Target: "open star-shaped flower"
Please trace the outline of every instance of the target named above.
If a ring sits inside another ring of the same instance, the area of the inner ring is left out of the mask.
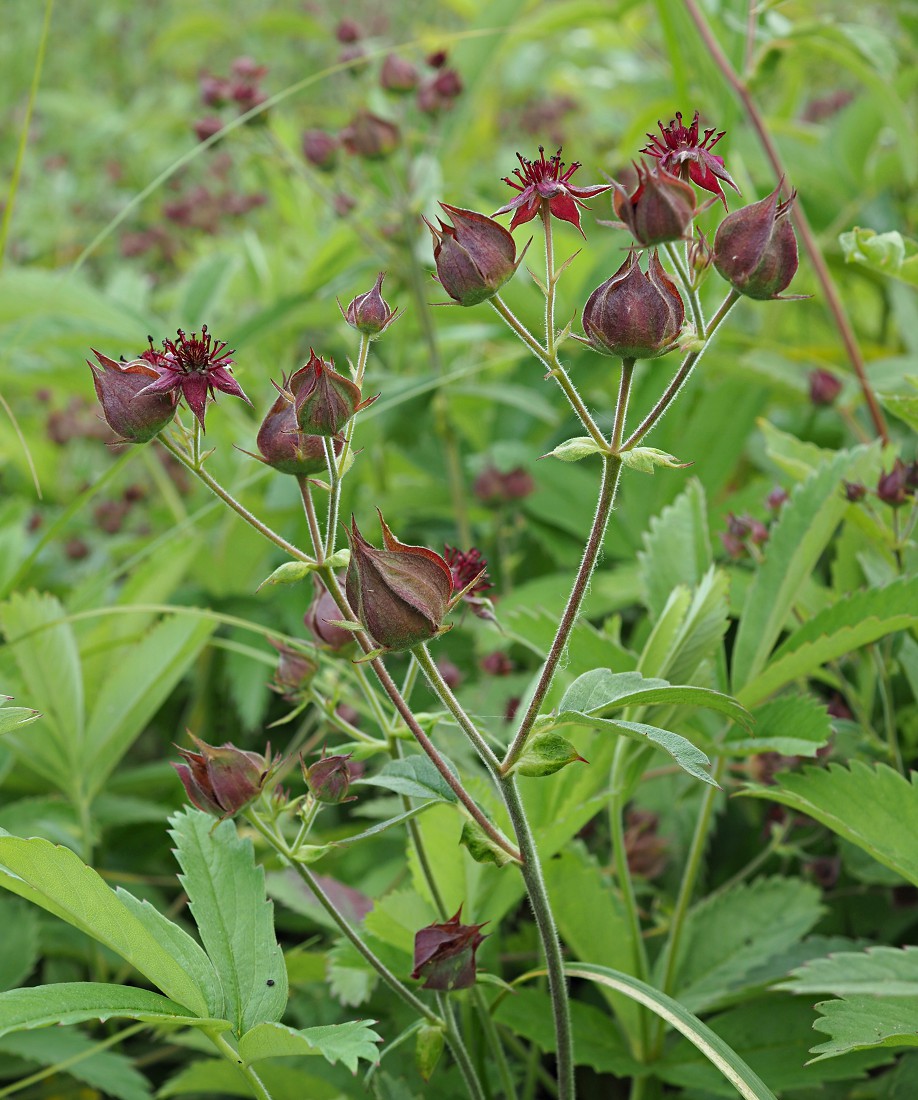
[[[143,355],[160,376],[143,390],[141,394],[149,394],[179,391],[204,431],[205,408],[208,395],[213,399],[217,389],[251,403],[231,373],[232,352],[226,352],[226,342],[215,340],[204,325],[199,338],[195,332],[189,336],[179,328],[176,341],[164,340],[162,353],[154,349],[150,339],[150,350]]]
[[[584,200],[609,190],[612,184],[580,186],[570,184],[571,177],[581,165],[574,161],[568,168],[560,157],[561,150],[546,159],[543,146],[539,146],[539,160],[530,161],[517,152],[520,168],[513,171],[517,181],[508,176],[502,180],[520,193],[515,198],[496,212],[494,216],[514,211],[510,229],[536,218],[545,202],[552,215],[575,226],[582,234],[579,207],[585,207]]]
[[[715,195],[726,205],[726,199],[721,184],[721,180],[739,193],[739,189],[724,166],[724,159],[710,150],[724,137],[725,131],[716,132],[715,128],[705,129],[703,137],[699,141],[699,113],[696,109],[691,125],[687,127],[683,124],[681,112],[677,112],[667,127],[659,122],[660,136],[648,133],[650,143],[640,151],[658,159],[662,168],[671,174],[692,182]]]

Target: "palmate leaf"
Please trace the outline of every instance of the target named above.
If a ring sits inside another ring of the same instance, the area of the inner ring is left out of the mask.
[[[918,622],[918,575],[902,578],[885,586],[864,590],[843,598],[811,619],[792,634],[775,653],[761,673],[738,693],[738,698],[747,706],[753,706],[789,682],[805,677],[827,662],[896,631],[905,629]]]
[[[766,787],[753,786],[742,793],[748,796],[772,800],[788,806],[817,820],[914,884],[918,886],[918,850],[914,839],[918,834],[918,791],[913,778],[911,782],[889,767],[881,764],[874,768],[853,760],[848,768],[837,764],[824,768],[808,767],[799,772],[778,773],[774,785]]]
[[[759,676],[791,612],[794,603],[849,505],[841,490],[843,479],[867,481],[879,467],[880,457],[878,446],[841,453],[815,471],[793,490],[772,530],[765,560],[749,589],[733,652],[732,683],[736,695]],[[754,697],[742,696],[745,703],[757,701],[764,696],[758,692]]]
[[[918,997],[883,998],[866,995],[856,995],[847,998],[819,1003],[816,1008],[822,1015],[813,1024],[813,1028],[830,1036],[830,1041],[811,1048],[811,1053],[818,1055],[812,1062],[817,1062],[851,1052],[881,1048],[918,1047]]]
[[[85,865],[74,852],[39,838],[23,839],[0,831],[0,886],[36,904],[110,948],[178,1004],[186,1006],[182,1011],[189,1015],[209,1016],[208,1000],[193,978],[93,869]]]
[[[234,823],[226,820],[215,827],[213,818],[201,811],[188,809],[170,817],[171,834],[176,843],[176,856],[184,872],[181,877],[202,941],[222,983],[226,1015],[239,1037],[261,1022],[279,1020],[287,1003],[288,985],[283,956],[274,933],[273,904],[266,899],[264,869],[255,863],[252,841],[238,837]]]
[[[918,947],[909,946],[902,949],[883,946],[870,948],[865,951],[846,951],[815,959],[794,970],[786,981],[775,987],[794,993],[828,992],[840,997],[865,994],[889,997],[918,997]]]
[[[366,1021],[351,1021],[341,1024],[318,1026],[297,1030],[276,1022],[259,1024],[240,1038],[239,1053],[247,1065],[268,1058],[310,1055],[322,1055],[332,1064],[341,1061],[355,1074],[359,1058],[374,1064],[379,1058],[378,1044],[383,1039],[371,1029]]]
[[[686,922],[674,996],[691,1011],[698,1012],[710,1009],[743,988],[745,978],[767,963],[769,959],[796,944],[819,920],[823,912],[820,890],[798,879],[777,877],[757,880],[704,900],[691,910]]]

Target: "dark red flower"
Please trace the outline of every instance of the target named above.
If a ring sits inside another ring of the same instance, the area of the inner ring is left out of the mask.
[[[462,597],[462,601],[468,604],[476,616],[488,620],[494,620],[490,601],[484,594],[493,587],[487,573],[487,562],[476,547],[464,552],[447,544],[444,548],[444,556],[452,574],[454,594],[471,585]]]
[[[419,930],[415,935],[413,979],[425,978],[423,988],[444,991],[467,988],[475,984],[476,972],[476,951],[486,937],[481,935],[480,930],[484,925],[463,925],[460,920],[461,906],[456,915],[444,922],[431,924]]]
[[[497,211],[494,216],[514,211],[510,229],[534,219],[539,213],[545,201],[552,215],[575,226],[582,233],[578,206],[586,208],[584,200],[610,190],[611,184],[578,187],[570,184],[570,179],[580,166],[580,162],[573,162],[568,168],[560,158],[561,149],[546,160],[543,147],[539,146],[539,160],[531,161],[516,153],[522,169],[513,170],[518,182],[509,177],[504,177],[503,181],[519,192],[518,196]]]
[[[726,208],[726,200],[720,181],[725,182],[739,194],[739,189],[725,168],[723,158],[710,151],[724,135],[725,131],[717,133],[714,128],[706,129],[703,137],[699,142],[699,113],[696,109],[691,125],[687,127],[683,125],[681,112],[676,112],[675,117],[667,127],[658,121],[661,136],[647,133],[650,143],[640,151],[658,159],[664,170],[683,179],[689,179],[697,185],[720,198]]]
[[[142,355],[159,373],[159,377],[143,389],[137,396],[179,391],[204,430],[204,419],[207,396],[215,399],[215,389],[239,397],[247,403],[252,404],[231,374],[232,352],[225,354],[226,343],[214,340],[204,324],[200,338],[194,332],[190,336],[179,328],[176,341],[164,340],[162,354],[155,350],[150,339],[150,349]]]

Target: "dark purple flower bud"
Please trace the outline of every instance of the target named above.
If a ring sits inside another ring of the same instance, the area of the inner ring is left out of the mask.
[[[395,124],[363,109],[355,114],[346,128],[340,132],[340,140],[348,152],[370,160],[383,159],[391,154],[400,144],[400,131]]]
[[[339,142],[337,138],[322,130],[312,129],[304,132],[302,138],[302,148],[305,159],[320,171],[329,171],[333,170],[337,162],[339,147]]]
[[[490,675],[500,677],[510,675],[515,669],[515,664],[508,656],[505,652],[499,650],[491,652],[481,659],[480,664],[481,670]]]
[[[778,512],[789,497],[788,493],[782,486],[775,486],[768,495],[765,502],[769,510],[774,513]]]
[[[659,168],[650,171],[640,164],[637,168],[639,185],[630,196],[619,184],[614,184],[613,207],[615,213],[627,227],[640,245],[649,246],[687,238],[695,213],[695,193],[691,185]]]
[[[324,647],[334,651],[341,650],[355,642],[353,633],[340,627],[333,626],[333,622],[342,618],[342,614],[330,593],[320,581],[316,580],[314,598],[304,617],[304,625]]]
[[[802,868],[807,876],[819,887],[825,891],[833,889],[838,881],[841,869],[841,857],[823,856],[818,856],[804,863]]]
[[[301,700],[318,669],[318,663],[307,655],[281,642],[269,639],[270,644],[278,651],[278,660],[273,680],[268,686],[287,700],[294,703]]]
[[[829,716],[842,720],[853,720],[854,715],[841,694],[835,691],[830,699],[826,709]]]
[[[177,405],[177,395],[173,393],[142,394],[144,390],[159,377],[158,373],[144,358],[125,363],[118,362],[91,348],[99,365],[86,361],[92,372],[95,389],[106,422],[119,438],[116,442],[143,443],[152,439],[174,419]]]
[[[641,269],[636,255],[632,252],[615,274],[592,293],[583,310],[582,324],[590,345],[599,353],[630,359],[652,359],[673,349],[684,320],[684,305],[675,285],[665,272],[655,251],[651,256],[646,275]]]
[[[310,361],[290,378],[290,390],[293,394],[296,420],[301,430],[308,434],[329,437],[336,436],[356,412],[367,407],[376,397],[361,401],[361,393],[356,384],[333,369],[333,361],[325,361],[310,348]]]
[[[434,258],[437,270],[437,277],[447,294],[461,306],[474,306],[493,297],[515,272],[519,262],[516,257],[516,247],[512,235],[500,224],[482,214],[441,203],[441,207],[454,224],[448,225],[438,218],[440,229],[436,228],[425,218],[434,240]]]
[[[339,43],[348,44],[359,41],[363,36],[363,29],[352,19],[345,17],[338,22],[335,31],[335,36]]]
[[[228,102],[230,97],[229,83],[226,79],[203,73],[199,80],[199,84],[201,99],[204,105],[210,107],[222,107]]]
[[[385,58],[380,73],[380,84],[384,90],[395,93],[407,93],[412,91],[417,87],[419,78],[418,71],[410,61],[390,52]]]
[[[219,747],[211,746],[190,735],[199,751],[178,749],[185,762],[173,765],[179,776],[192,803],[200,809],[221,818],[233,816],[245,807],[261,792],[272,769],[269,751],[265,756],[239,749],[228,742]]]
[[[714,243],[714,264],[720,275],[740,293],[757,300],[777,299],[791,282],[798,266],[798,255],[796,238],[788,216],[796,195],[794,191],[787,201],[779,201],[783,180],[767,198],[727,215],[718,227]]]
[[[877,498],[893,508],[897,508],[907,503],[910,494],[908,483],[909,468],[897,457],[892,468],[889,472],[883,472],[879,478],[876,490]]]
[[[380,272],[373,288],[369,291],[354,298],[343,313],[346,321],[352,327],[363,334],[373,338],[382,334],[398,315],[397,311],[391,308],[381,296],[381,288],[386,272]]]
[[[424,978],[423,988],[444,991],[467,988],[474,985],[476,977],[476,951],[485,938],[480,931],[484,925],[463,925],[460,920],[462,906],[448,921],[428,925],[416,933],[414,947],[414,968],[411,977],[416,980]]]
[[[194,124],[194,131],[199,141],[204,142],[218,133],[223,129],[224,124],[219,116],[210,115],[198,120]]]
[[[832,373],[824,369],[815,369],[809,373],[809,397],[812,404],[819,406],[827,406],[833,404],[842,389],[842,382]]]
[[[632,809],[627,812],[624,842],[628,866],[631,873],[648,880],[658,877],[666,867],[669,844],[658,832],[659,819],[657,814],[646,810]]]
[[[461,685],[464,679],[462,672],[457,665],[445,658],[439,658],[436,663],[438,670],[449,688],[454,691]]]
[[[449,565],[440,555],[425,547],[403,544],[393,536],[380,513],[384,547],[377,550],[363,538],[352,515],[351,528],[346,529],[351,555],[345,582],[348,601],[367,631],[379,646],[396,651],[410,648],[439,634],[453,594],[453,578]]]
[[[317,761],[308,767],[301,761],[304,778],[308,789],[315,800],[327,804],[338,804],[355,800],[356,796],[348,796],[350,785],[355,776],[350,764],[351,754],[326,756],[323,749],[323,756]]]
[[[289,387],[296,385],[297,390],[302,380],[285,379],[283,387],[278,387],[279,395],[264,419],[257,435],[257,444],[261,461],[282,473],[300,477],[307,477],[321,473],[328,468],[322,436],[305,434],[298,426],[295,409],[295,391]],[[343,444],[339,441],[334,441],[336,453],[340,453]]]
[[[269,70],[267,66],[261,65],[252,58],[248,56],[241,56],[233,60],[231,66],[231,70],[234,75],[240,78],[256,81],[260,80],[267,74]]]
[[[750,539],[756,545],[763,545],[768,541],[769,535],[768,528],[759,520],[747,517],[750,528]]]
[[[857,503],[865,498],[867,491],[866,486],[860,483],[854,483],[843,480],[844,493],[847,500],[852,503]]]
[[[488,505],[500,505],[525,498],[534,491],[535,485],[531,475],[523,467],[517,467],[504,474],[492,465],[484,469],[476,478],[473,484],[473,491],[478,499]]]

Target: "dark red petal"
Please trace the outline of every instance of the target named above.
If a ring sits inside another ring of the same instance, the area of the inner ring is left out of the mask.
[[[208,372],[207,380],[209,385],[214,387],[230,395],[239,397],[251,405],[251,403],[237,382],[227,370],[225,367],[219,366]]]
[[[550,210],[552,215],[575,226],[582,233],[579,211],[575,200],[569,194],[561,194],[550,200]]]
[[[208,378],[202,374],[189,374],[182,377],[180,385],[184,399],[195,416],[203,429],[206,401],[208,390]]]

